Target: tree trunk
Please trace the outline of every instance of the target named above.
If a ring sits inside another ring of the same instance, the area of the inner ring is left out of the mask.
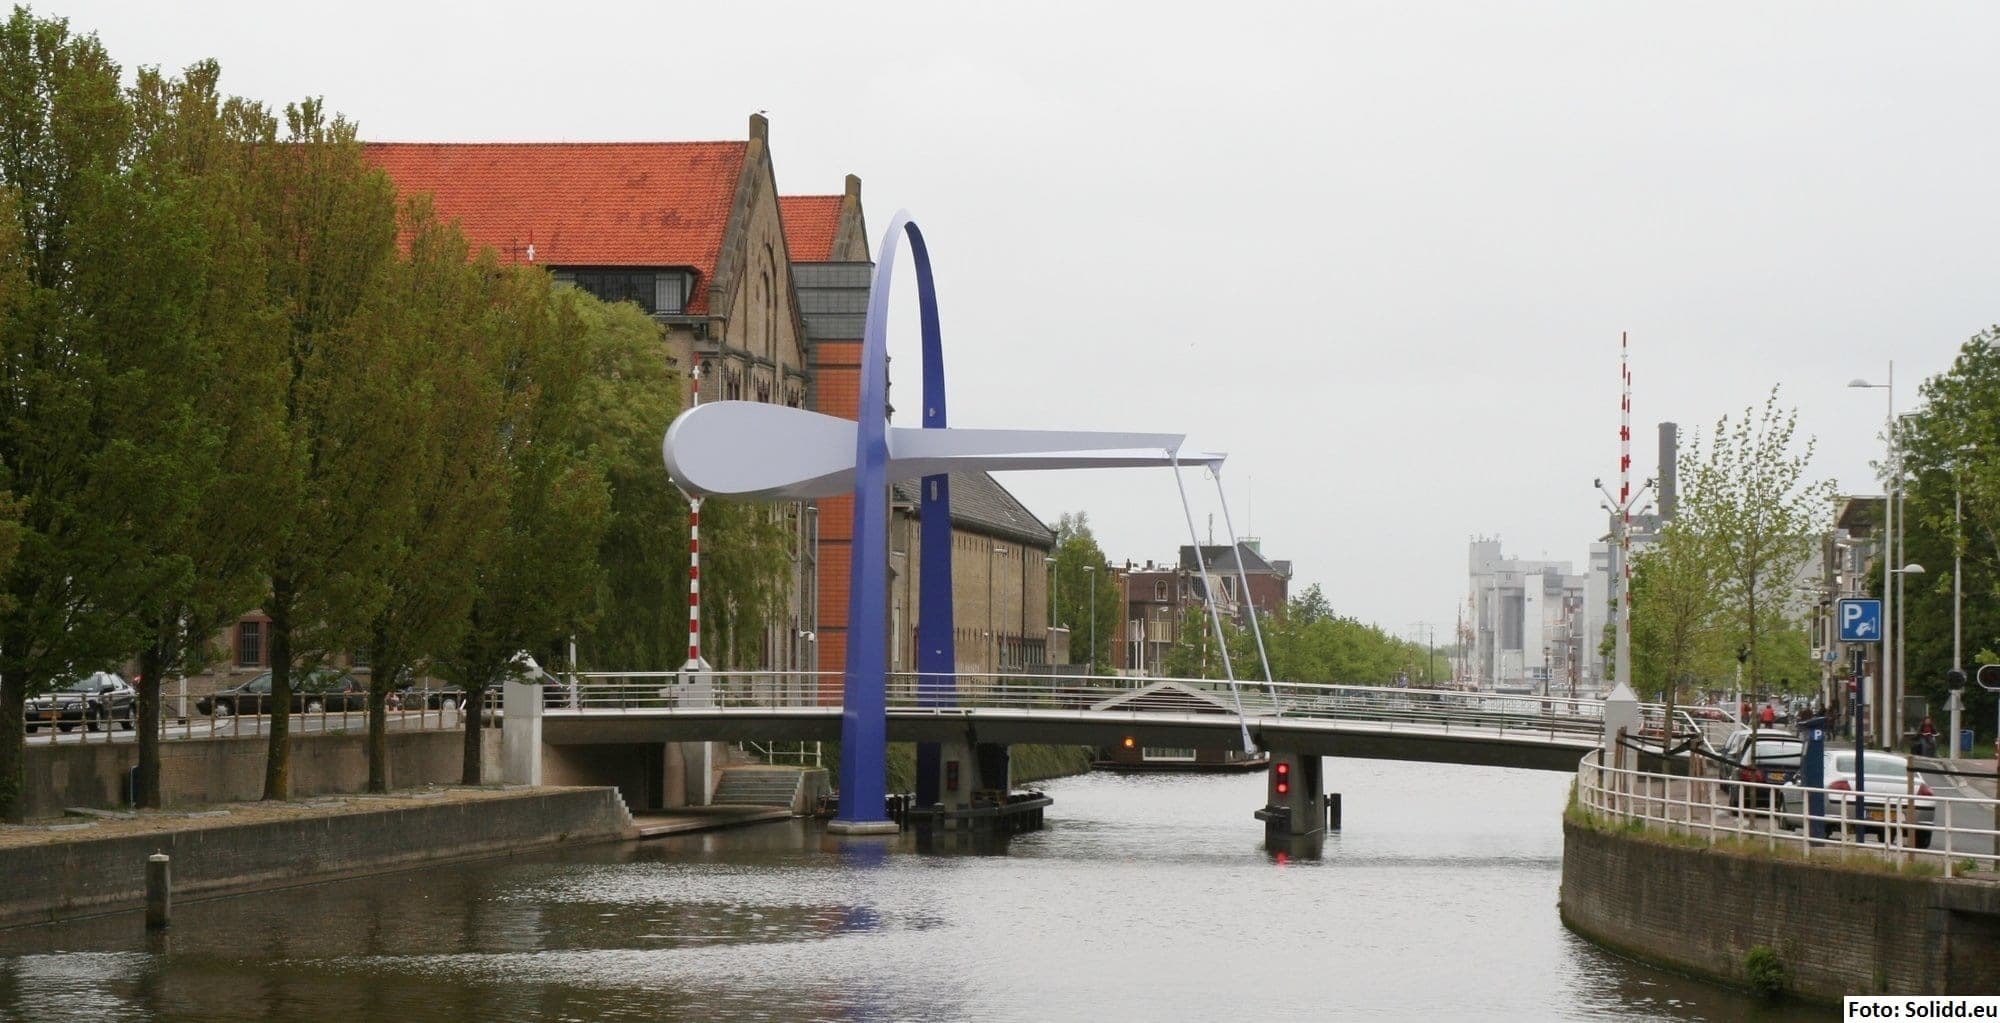
[[[465,693],[466,700],[461,784],[478,785],[483,784],[482,767],[483,763],[482,732],[486,685],[475,687],[467,685]]]
[[[367,791],[374,793],[386,793],[389,789],[386,752],[386,710],[387,682],[377,668],[378,674],[372,674],[367,697],[367,732],[366,743],[369,773]]]
[[[288,581],[274,578],[271,606],[265,609],[270,619],[270,666],[272,681],[269,711],[270,717],[264,790],[262,798],[266,800],[289,800],[289,756],[288,731],[291,696],[291,612],[293,595]]]
[[[163,647],[164,629],[140,655],[137,691],[137,731],[138,763],[134,799],[135,807],[158,809],[162,804],[160,774],[161,689],[163,675],[168,656]]]
[[[25,818],[27,805],[25,786],[25,701],[28,695],[27,680],[15,672],[0,678],[0,818],[17,823]]]

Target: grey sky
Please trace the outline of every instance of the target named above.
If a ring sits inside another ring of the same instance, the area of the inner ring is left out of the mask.
[[[1692,434],[1782,388],[1819,446],[1816,474],[1874,491],[1884,393],[1844,388],[1895,361],[1899,410],[1915,405],[1917,382],[1946,368],[1966,337],[1996,319],[2000,97],[1990,67],[2000,8],[1989,4],[1564,4],[1052,5],[355,3],[311,6],[188,1],[37,5],[99,36],[126,66],[219,59],[226,89],[274,104],[318,94],[382,141],[742,139],[748,113],[767,110],[780,190],[827,194],[857,172],[876,235],[900,206],[918,217],[938,265],[953,425],[1185,430],[1194,448],[1227,451],[1232,513],[1344,612],[1400,632],[1423,619],[1447,634],[1466,585],[1465,541],[1498,533],[1511,555],[1581,560],[1604,522],[1591,479],[1616,480],[1618,335],[1632,332],[1636,479],[1653,472],[1653,423],[1671,418]],[[1113,559],[1170,557],[1187,530],[1167,473],[1009,475],[1003,480],[1042,518],[1084,509]],[[906,402],[916,387],[914,331],[899,325],[897,379]],[[1200,520],[1214,490],[1190,474]],[[907,320],[914,288],[898,277]]]

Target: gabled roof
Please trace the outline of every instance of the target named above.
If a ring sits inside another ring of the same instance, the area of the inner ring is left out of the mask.
[[[553,266],[691,267],[701,276],[689,301],[689,312],[703,312],[749,144],[737,142],[582,143],[369,143],[364,147],[369,160],[386,172],[402,193],[430,193],[440,219],[457,222],[474,246],[492,246],[504,262],[531,262]]]
[[[794,262],[827,262],[831,260],[843,199],[842,195],[814,195],[810,196],[780,196],[779,203],[789,257]]]
[[[1281,573],[1266,559],[1246,543],[1239,543],[1236,547],[1203,545],[1200,550],[1201,557],[1210,573],[1237,573],[1239,558],[1246,573],[1265,573],[1289,575],[1289,570]],[[1180,551],[1180,566],[1183,570],[1194,571],[1198,569],[1194,546],[1181,546]]]
[[[984,472],[958,472],[949,474],[952,524],[989,535],[1043,548],[1053,548],[1055,534],[991,476]],[[916,507],[921,506],[921,480],[908,480],[894,484],[894,500]]]

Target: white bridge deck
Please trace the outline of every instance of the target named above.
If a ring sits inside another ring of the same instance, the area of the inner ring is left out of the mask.
[[[1603,743],[1601,700],[1382,687],[1236,682],[1187,679],[1043,676],[958,676],[955,688],[927,685],[915,674],[895,674],[887,682],[888,735],[891,741],[933,741],[971,738],[979,742],[1113,745],[1129,735],[1148,746],[1225,747],[1238,745],[1245,727],[1260,748],[1314,755],[1456,763],[1574,771],[1581,755]],[[812,673],[690,672],[583,675],[570,698],[544,711],[544,741],[562,745],[698,740],[758,741],[838,739],[840,728],[840,678]]]

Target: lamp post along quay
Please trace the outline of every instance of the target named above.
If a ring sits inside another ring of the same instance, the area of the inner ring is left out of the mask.
[[[1895,439],[1894,386],[1893,360],[1889,360],[1885,383],[1878,384],[1859,378],[1849,381],[1848,388],[1885,389],[1887,398],[1887,413],[1885,421],[1886,465],[1889,477],[1885,491],[1883,536],[1881,546],[1883,563],[1885,567],[1883,590],[1883,638],[1879,660],[1878,709],[1873,716],[1882,720],[1877,736],[1887,736],[1892,687],[1895,613],[1894,577],[1885,569],[1897,563],[1895,497],[1900,475],[1900,467]]]

